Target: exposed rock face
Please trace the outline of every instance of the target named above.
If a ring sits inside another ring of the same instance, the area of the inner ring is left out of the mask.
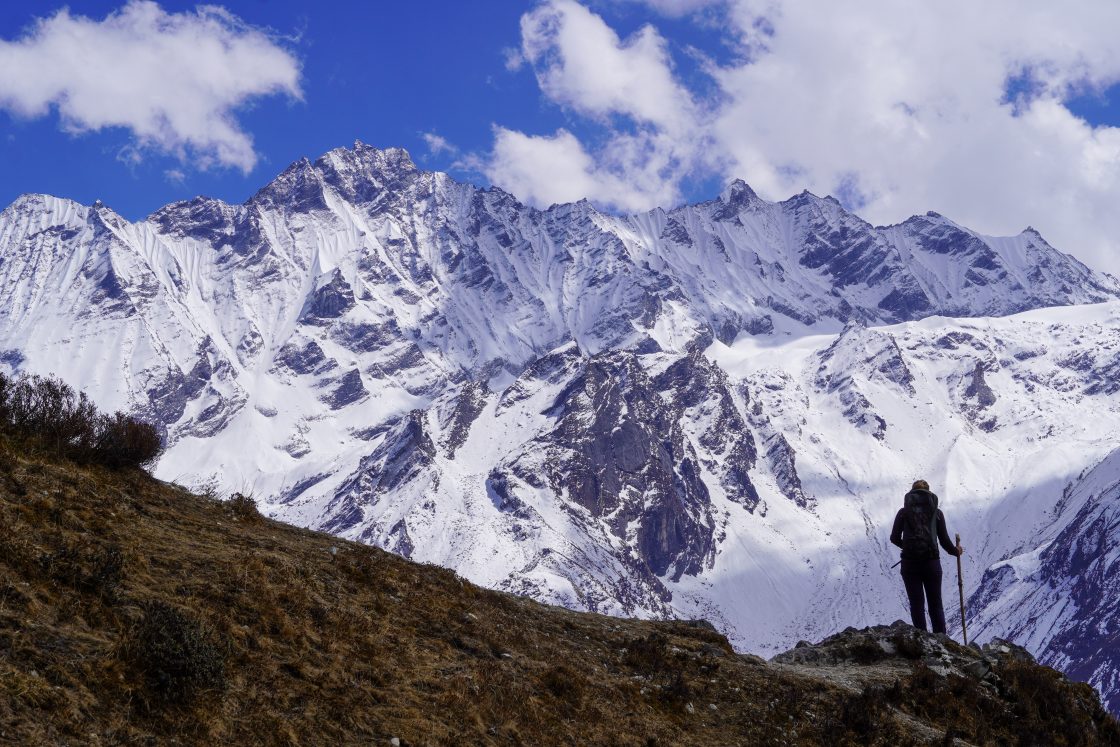
[[[646,576],[695,574],[712,561],[714,524],[708,491],[700,476],[696,454],[681,429],[679,411],[665,405],[649,377],[631,353],[611,352],[589,358],[551,404],[547,412],[557,418],[555,427],[536,438],[524,453],[506,464],[505,469],[530,484],[542,484],[608,527],[619,542],[634,549],[634,566],[647,569]],[[491,478],[503,485],[500,471]]]
[[[726,374],[696,348],[670,365],[652,382],[657,391],[680,412],[679,417],[686,422],[696,424],[691,433],[696,442],[703,447],[705,468],[720,478],[720,484],[729,499],[753,511],[761,500],[749,474],[757,459],[755,439],[740,410],[749,407],[749,398],[744,388],[741,403],[737,403]]]
[[[783,494],[797,505],[804,508],[811,508],[815,502],[803,492],[801,481],[796,468],[796,452],[785,437],[779,433],[774,433],[769,439],[767,444],[766,455],[776,480]]]
[[[360,372],[356,369],[352,369],[333,382],[333,388],[320,398],[333,410],[338,410],[363,399],[367,396],[368,392],[363,384]]]
[[[831,346],[819,354],[820,365],[817,371],[816,386],[831,394],[835,394],[844,408],[844,415],[853,425],[871,434],[880,441],[884,439],[888,425],[886,420],[876,412],[873,405],[852,379],[852,371],[871,370],[870,381],[888,382],[910,396],[914,395],[913,377],[897,343],[891,336],[869,329],[858,323],[849,323]]]
[[[995,393],[986,382],[984,365],[982,361],[977,361],[967,381],[967,385],[963,393],[963,398],[967,401],[966,412],[982,430],[991,432],[997,428],[997,422],[995,418],[983,418],[984,413],[996,403],[997,397]]]
[[[423,413],[414,410],[385,431],[377,448],[361,460],[358,469],[337,488],[331,502],[325,509],[324,529],[336,533],[343,533],[356,526],[368,539],[386,531],[381,525],[365,526],[363,508],[375,504],[384,496],[406,485],[414,485],[421,489],[438,487],[438,476],[431,475],[430,468],[437,450],[426,428]],[[405,525],[394,523],[387,531],[398,539],[394,549],[408,555],[399,544],[408,537]]]
[[[876,286],[893,282],[891,262],[892,246],[881,234],[856,217],[845,212],[836,200],[829,198],[821,200],[806,191],[785,203],[799,228],[796,242],[801,248],[799,262],[802,266],[822,270],[834,279],[833,287],[840,288],[857,285]],[[923,315],[930,303],[926,301],[913,308],[890,308],[902,317]]]
[[[454,401],[454,406],[450,413],[449,421],[445,425],[446,435],[444,439],[444,447],[448,457],[453,459],[456,451],[467,439],[471,427],[477,419],[486,405],[488,393],[486,386],[480,382],[467,382]]]
[[[337,362],[327,359],[321,346],[312,340],[302,345],[290,342],[279,351],[274,358],[275,364],[279,367],[281,366],[297,374],[323,373],[337,367]]]
[[[1113,492],[1086,503],[1067,527],[1042,554],[1038,580],[1053,588],[1069,589],[1068,602],[1081,611],[1071,623],[1055,634],[1041,654],[1045,662],[1064,670],[1075,679],[1092,683],[1106,693],[1105,704],[1114,712],[1120,712],[1120,612],[1120,496]]]
[[[340,271],[336,269],[331,277],[330,281],[322,285],[309,295],[300,320],[312,324],[320,324],[329,319],[335,319],[341,316],[354,307],[354,296],[352,287],[344,280]]]

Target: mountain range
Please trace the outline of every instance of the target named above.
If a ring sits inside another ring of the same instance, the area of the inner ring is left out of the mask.
[[[0,214],[0,360],[10,370],[53,374],[90,393],[101,407],[126,410],[158,423],[169,445],[156,474],[195,487],[252,493],[269,515],[451,568],[478,583],[578,609],[636,616],[708,618],[740,649],[770,655],[810,638],[906,616],[888,529],[910,481],[926,477],[941,497],[951,532],[962,533],[971,635],[1002,635],[1099,689],[1112,712],[1120,711],[1116,576],[1120,455],[1120,282],[1054,249],[1032,228],[1011,237],[986,237],[933,212],[890,226],[871,226],[833,199],[806,193],[769,203],[738,180],[709,202],[627,216],[606,214],[585,202],[534,209],[496,188],[482,189],[417,167],[404,151],[357,144],[295,163],[241,206],[203,197],[170,205],[131,223],[100,203],[88,206],[45,195],[24,195]]]

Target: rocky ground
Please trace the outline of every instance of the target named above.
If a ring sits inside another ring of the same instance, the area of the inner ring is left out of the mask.
[[[647,622],[576,612],[473,586],[443,568],[416,564],[379,550],[263,519],[249,498],[221,501],[154,480],[140,471],[115,472],[56,461],[0,435],[0,743],[77,745],[140,744],[602,745],[971,744],[1119,744],[1120,724],[1101,709],[1096,691],[1035,663],[1023,650],[1003,642],[970,649],[899,623],[839,633],[815,645],[804,643],[770,661],[734,652],[724,636],[702,621]]]

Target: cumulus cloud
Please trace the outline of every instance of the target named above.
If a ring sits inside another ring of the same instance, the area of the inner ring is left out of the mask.
[[[609,148],[593,156],[574,135],[563,129],[550,136],[532,136],[500,127],[496,129],[493,153],[480,167],[504,188],[532,204],[544,206],[587,199],[629,211],[640,211],[652,205],[673,203],[679,196],[673,180],[664,178],[664,173],[672,169],[670,146],[645,134],[613,137]]]
[[[521,22],[522,49],[524,57],[535,68],[539,85],[549,98],[578,112],[595,117],[621,114],[678,134],[694,119],[694,104],[688,92],[674,78],[666,42],[652,26],[645,26],[624,42],[600,17],[572,0],[554,0],[523,16]]]
[[[145,150],[155,149],[204,168],[217,164],[250,172],[257,160],[251,137],[241,128],[235,116],[237,108],[257,97],[275,94],[301,97],[299,62],[268,33],[247,25],[218,6],[200,6],[195,12],[167,13],[154,2],[133,0],[100,21],[72,14],[65,9],[40,20],[21,37],[12,41],[0,40],[0,107],[24,118],[39,118],[56,109],[64,129],[76,133],[120,126],[131,131],[136,140],[123,157],[134,160]]]
[[[490,179],[533,201],[587,197],[611,207],[633,210],[680,200],[681,182],[690,176],[743,177],[770,200],[804,190],[836,195],[871,221],[887,224],[933,208],[983,232],[1007,234],[1033,224],[1054,244],[1112,272],[1120,271],[1120,210],[1120,129],[1078,119],[1067,106],[1073,98],[1102,91],[1120,81],[1120,52],[1112,31],[1120,26],[1120,4],[1079,0],[1058,4],[1034,0],[948,1],[932,4],[916,0],[722,0],[715,9],[724,18],[725,42],[742,53],[733,64],[707,64],[710,87],[690,91],[673,67],[673,46],[651,25],[622,40],[603,18],[571,0],[552,0],[523,15],[521,53],[533,70],[545,97],[583,121],[560,133],[537,137],[498,128],[489,170]],[[512,154],[546,163],[559,147],[572,157],[562,186],[545,184],[550,174],[513,173]],[[681,0],[642,0],[661,13],[681,15],[708,4]]]
[[[651,26],[646,26],[624,41],[597,15],[572,0],[553,0],[524,15],[521,21],[521,56],[531,66],[542,90],[551,101],[607,127],[607,137],[590,152],[571,132],[563,129],[551,135],[533,136],[497,127],[493,152],[480,166],[492,181],[533,203],[544,204],[587,198],[621,210],[639,210],[680,200],[680,181],[702,161],[701,134],[695,125],[702,112],[687,89],[676,80],[666,42]]]

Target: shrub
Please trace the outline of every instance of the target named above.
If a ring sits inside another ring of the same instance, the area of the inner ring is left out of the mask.
[[[894,634],[892,640],[898,654],[904,658],[912,660],[920,659],[924,653],[920,639],[916,630],[910,628],[909,632],[900,630]]]
[[[150,704],[189,704],[199,694],[205,691],[225,689],[226,681],[224,646],[220,645],[212,628],[184,611],[161,601],[155,600],[143,603],[141,620],[127,633],[122,649],[122,658],[141,675],[151,699]]]
[[[674,705],[679,707],[684,705],[694,698],[697,694],[687,678],[683,672],[677,671],[670,678],[666,684],[661,687],[660,694],[663,701],[669,704]]]
[[[135,420],[131,417],[119,412],[111,416],[101,416],[96,441],[96,446],[91,455],[91,460],[111,468],[140,467],[150,466],[158,457],[162,450],[162,441],[157,430],[152,424]]]
[[[647,675],[653,675],[660,674],[669,665],[668,656],[668,640],[662,633],[654,632],[645,637],[633,639],[628,642],[623,660],[625,664]]]
[[[114,544],[92,546],[84,545],[67,545],[51,553],[39,555],[38,564],[44,575],[78,590],[112,601],[123,578],[124,557],[119,546]]]
[[[119,412],[112,415],[101,413],[84,393],[76,393],[73,388],[56,378],[24,375],[13,379],[0,373],[0,431],[11,436],[27,440],[62,457],[82,463],[96,463],[113,469],[150,466],[162,452],[161,438],[155,426]]]
[[[872,686],[863,689],[860,693],[849,696],[842,702],[841,717],[841,722],[847,731],[859,737],[868,737],[875,733],[882,716],[884,695],[884,688]]]
[[[1031,734],[1054,733],[1085,735],[1095,733],[1103,744],[1120,744],[1120,730],[1115,719],[1110,717],[1101,705],[1098,692],[1091,685],[1071,681],[1056,670],[1020,660],[1011,660],[999,668],[999,673],[1008,689],[1015,717],[1014,722],[1021,744],[1038,743],[1031,740]]]
[[[238,492],[233,494],[227,502],[228,506],[236,518],[249,523],[255,523],[261,521],[262,517],[257,507],[256,502],[252,496]]]
[[[541,677],[541,683],[547,691],[559,700],[577,707],[583,700],[585,688],[584,678],[570,667],[564,664],[559,664],[545,671]]]

